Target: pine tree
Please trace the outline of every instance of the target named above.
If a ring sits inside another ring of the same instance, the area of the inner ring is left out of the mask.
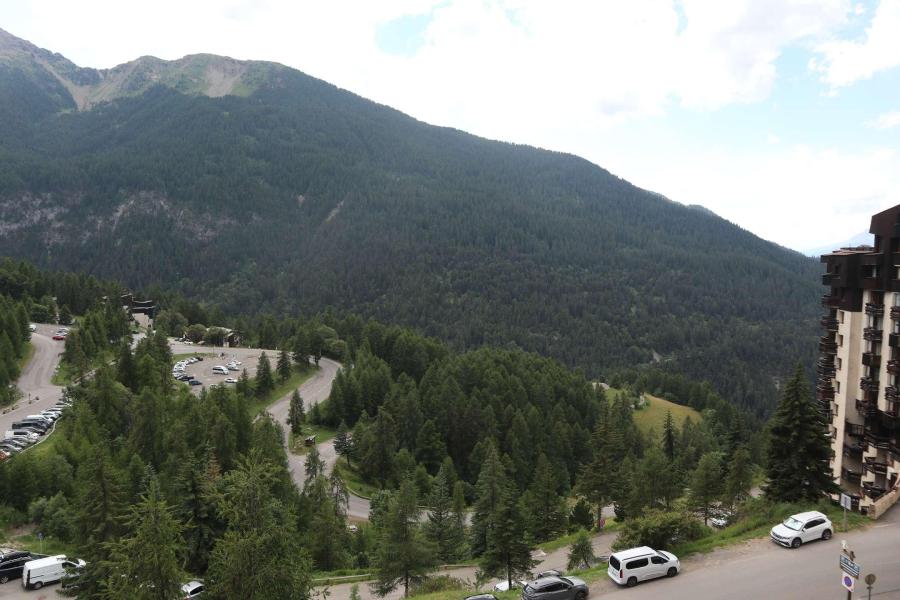
[[[729,503],[733,505],[746,499],[752,486],[753,467],[749,451],[746,446],[741,445],[737,447],[733,455],[726,479],[724,494]]]
[[[158,482],[154,476],[149,483],[147,491],[138,504],[132,506],[125,522],[125,527],[130,533],[109,544],[109,557],[106,567],[108,576],[104,583],[104,597],[114,600],[169,600],[178,596],[184,576],[179,560],[184,544],[181,535],[184,528],[161,495]]]
[[[454,513],[453,499],[446,472],[441,467],[432,484],[432,492],[428,501],[429,507],[428,518],[424,526],[424,534],[432,543],[435,550],[436,559],[443,564],[449,564],[455,562],[461,557],[461,553],[465,540],[465,533],[461,523]]]
[[[300,435],[302,431],[302,427],[306,418],[303,400],[299,393],[299,390],[295,389],[293,392],[290,400],[288,421],[291,431],[294,435]]]
[[[261,600],[275,598],[308,598],[311,567],[296,530],[296,518],[284,503],[272,494],[279,478],[277,467],[262,458],[257,451],[251,450],[249,456],[241,460],[237,467],[222,478],[222,492],[217,495],[219,513],[227,522],[227,529],[214,548],[207,573],[209,597],[213,599]]]
[[[60,325],[71,325],[72,321],[72,314],[68,306],[64,304],[60,307],[58,319]]]
[[[320,456],[317,446],[312,446],[307,453],[305,463],[305,475],[304,486],[308,485],[314,480],[324,475],[325,467],[324,461],[320,457]]]
[[[292,373],[292,369],[291,358],[286,348],[282,348],[279,355],[276,367],[279,379],[283,383],[289,379]]]
[[[402,584],[404,590],[404,597],[408,597],[411,583],[424,577],[435,564],[433,551],[430,544],[421,532],[418,521],[419,513],[415,486],[411,481],[405,480],[389,503],[388,511],[378,534],[378,548],[376,560],[377,580],[373,587],[374,591],[381,596],[386,595]]]
[[[594,525],[594,519],[589,504],[583,498],[579,498],[573,507],[569,517],[569,525],[570,531],[580,529],[590,530]]]
[[[674,461],[676,453],[676,432],[671,410],[667,410],[663,428],[662,445],[663,451],[670,463]]]
[[[526,525],[518,500],[517,490],[512,482],[504,478],[500,485],[500,492],[498,503],[492,516],[492,526],[488,529],[485,549],[479,562],[479,569],[482,574],[501,575],[507,580],[510,590],[514,578],[527,575],[536,563],[531,556],[532,547],[526,542],[522,533]]]
[[[581,530],[570,547],[568,558],[567,569],[572,570],[590,568],[596,559],[593,549],[592,541],[587,531]]]
[[[253,393],[253,387],[246,367],[242,372],[235,387],[237,393],[246,399],[249,399]]]
[[[351,457],[354,450],[352,437],[349,432],[346,423],[342,420],[338,428],[337,433],[334,439],[334,444],[335,452],[340,456],[345,456],[349,467],[351,463]]]
[[[611,431],[608,421],[604,419],[598,421],[591,439],[591,461],[582,467],[575,488],[577,494],[595,506],[598,519],[603,509],[612,498],[614,485],[619,478],[619,464],[613,451],[617,442],[621,442],[621,436]]]
[[[473,556],[479,556],[484,553],[487,547],[489,532],[495,527],[495,516],[499,506],[505,480],[505,471],[495,447],[491,444],[483,461],[476,485],[477,498],[473,506],[470,541]]]
[[[255,379],[255,392],[258,397],[265,397],[274,389],[275,385],[272,373],[270,362],[265,352],[262,352],[258,360],[257,369]]]
[[[766,496],[776,502],[818,501],[825,493],[837,493],[839,489],[832,479],[832,473],[829,465],[830,443],[826,434],[826,426],[820,412],[814,404],[806,382],[802,368],[799,364],[794,374],[786,384],[783,396],[769,423],[769,439],[767,459],[767,470],[768,482],[765,488]]]
[[[538,458],[531,485],[522,497],[523,509],[527,525],[525,530],[533,542],[542,542],[548,540],[565,531],[567,511],[565,501],[558,493],[559,482],[555,472],[545,454],[541,453]]]
[[[704,524],[708,524],[710,504],[718,498],[722,491],[721,455],[717,453],[707,453],[702,456],[698,465],[691,478],[690,486],[689,503],[696,509],[702,511],[704,518]]]

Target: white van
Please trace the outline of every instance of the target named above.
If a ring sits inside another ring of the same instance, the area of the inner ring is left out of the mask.
[[[82,569],[86,563],[82,560],[70,560],[64,555],[56,555],[49,557],[26,562],[23,569],[21,582],[25,589],[40,589],[45,585],[61,581],[67,574],[67,569]]]
[[[212,367],[212,373],[215,374],[228,375],[229,371],[227,367],[219,365]]]
[[[673,577],[680,572],[680,562],[677,557],[668,552],[655,550],[645,546],[626,550],[612,554],[609,559],[608,575],[617,584],[632,587],[639,582],[664,576]]]

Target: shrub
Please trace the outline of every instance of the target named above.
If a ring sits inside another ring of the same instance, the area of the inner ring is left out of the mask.
[[[710,530],[703,525],[692,515],[681,512],[670,512],[659,510],[649,510],[644,516],[626,521],[613,546],[614,550],[639,546],[648,546],[658,549],[665,549],[681,543],[698,539]]]
[[[414,588],[413,595],[419,595],[437,592],[456,590],[461,590],[465,588],[465,584],[459,579],[446,575],[439,575],[441,576],[428,577],[417,584]]]
[[[21,511],[7,505],[0,505],[0,527],[6,528],[20,526],[28,522],[26,514]]]

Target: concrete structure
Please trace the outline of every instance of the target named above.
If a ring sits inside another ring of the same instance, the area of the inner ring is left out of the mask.
[[[827,313],[820,319],[824,334],[819,343],[820,357],[817,364],[816,396],[830,425],[826,434],[832,439],[832,473],[839,486],[853,498],[853,507],[877,517],[897,500],[900,468],[900,287],[900,205],[873,216],[870,231],[874,236],[874,245],[840,249],[820,258],[828,267],[821,280],[831,290],[821,299]]]

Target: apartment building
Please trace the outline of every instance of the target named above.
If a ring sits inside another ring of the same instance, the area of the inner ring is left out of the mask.
[[[831,468],[836,482],[853,500],[853,507],[877,518],[900,497],[900,349],[900,205],[872,216],[870,231],[873,235],[873,245],[839,249],[820,258],[827,268],[821,280],[830,290],[821,300],[826,312],[820,321],[824,333],[819,343],[816,395],[830,424],[827,434],[832,440]]]

